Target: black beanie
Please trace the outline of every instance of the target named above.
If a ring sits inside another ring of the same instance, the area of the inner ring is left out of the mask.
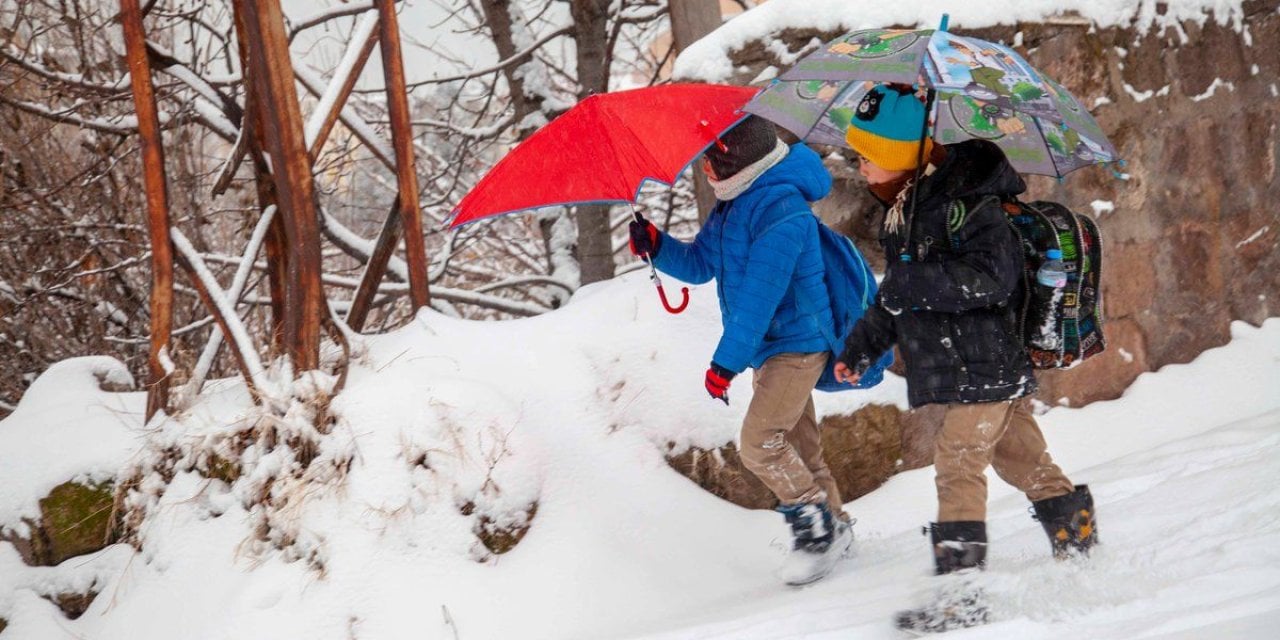
[[[716,143],[710,146],[705,153],[705,157],[709,159],[718,180],[724,180],[735,175],[748,166],[763,158],[775,149],[778,139],[776,129],[770,121],[753,114],[725,133],[719,138],[726,148],[722,151]]]

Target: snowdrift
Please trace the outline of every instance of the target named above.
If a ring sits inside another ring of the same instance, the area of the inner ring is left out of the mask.
[[[693,446],[713,448],[733,438],[750,395],[749,375],[734,381],[729,408],[706,397],[700,380],[720,329],[712,287],[695,287],[690,311],[675,317],[662,311],[641,273],[585,288],[562,311],[512,322],[466,322],[427,312],[396,333],[358,339],[350,378],[317,430],[306,415],[263,416],[234,380],[219,381],[192,411],[143,428],[141,394],[102,392],[97,380],[123,371],[109,359],[70,360],[46,372],[0,428],[0,528],[21,536],[46,492],[70,478],[132,480],[133,546],[121,544],[50,567],[27,567],[12,544],[0,541],[0,638],[9,639],[292,638],[325,639],[626,638],[897,638],[889,617],[929,584],[930,559],[918,528],[934,515],[932,469],[907,472],[848,507],[857,519],[858,555],[811,589],[787,590],[771,575],[786,547],[785,525],[776,513],[740,509],[702,491],[667,465],[665,455]],[[1076,482],[1089,482],[1098,501],[1101,549],[1088,564],[1055,564],[1023,498],[992,478],[990,580],[1002,622],[974,633],[986,637],[1201,637],[1257,637],[1280,620],[1280,450],[1280,319],[1259,328],[1236,324],[1233,342],[1192,362],[1145,375],[1120,399],[1079,409],[1052,408],[1041,419],[1055,457]],[[892,376],[876,390],[819,396],[819,413],[849,412],[867,402],[904,404],[904,383]],[[82,616],[70,621],[48,597],[89,591],[98,594]],[[297,386],[304,391],[331,383],[320,376]]]

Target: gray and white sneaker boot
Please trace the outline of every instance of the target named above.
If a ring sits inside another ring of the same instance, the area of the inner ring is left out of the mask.
[[[810,584],[826,576],[838,561],[847,555],[852,545],[853,535],[850,524],[835,517],[826,502],[816,503],[801,503],[777,506],[776,510],[783,514],[792,529],[793,546],[779,571],[779,575],[786,584],[794,586]]]

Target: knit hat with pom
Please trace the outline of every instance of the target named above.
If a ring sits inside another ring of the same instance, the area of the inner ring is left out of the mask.
[[[925,114],[924,105],[908,90],[879,84],[868,91],[859,103],[846,133],[846,140],[853,150],[883,169],[894,171],[912,170],[918,166],[920,157],[929,159],[933,144],[932,140],[926,139],[922,155],[920,148],[920,136]]]

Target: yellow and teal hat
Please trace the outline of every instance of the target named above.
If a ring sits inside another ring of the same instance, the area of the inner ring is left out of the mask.
[[[858,104],[846,133],[846,141],[855,151],[883,169],[898,171],[915,169],[918,165],[921,152],[919,145],[921,130],[925,116],[925,106],[910,92],[879,84],[869,90]],[[932,140],[926,139],[922,158],[929,159],[933,144]]]

